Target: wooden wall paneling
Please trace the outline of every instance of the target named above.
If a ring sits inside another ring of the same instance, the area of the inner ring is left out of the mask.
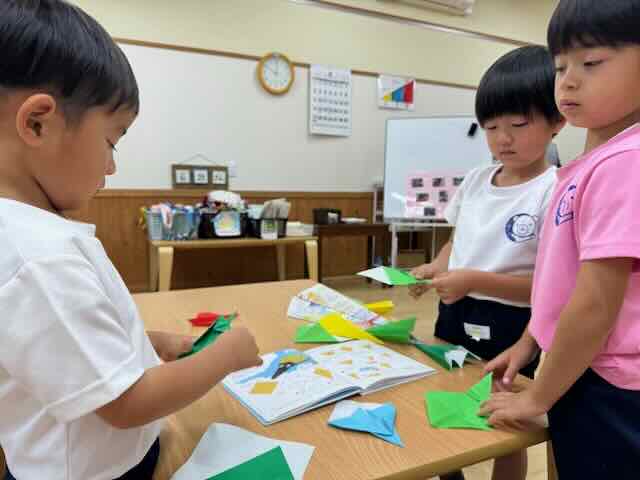
[[[138,226],[140,206],[147,206],[167,200],[175,203],[194,204],[202,199],[205,191],[161,190],[105,190],[97,195],[85,210],[70,213],[71,218],[96,224],[98,237],[131,291],[138,292],[148,290],[148,244],[146,234]],[[248,250],[219,250],[177,251],[174,260],[175,264],[171,288],[188,288],[276,280],[277,276],[275,248],[256,248]],[[237,192],[250,203],[262,203],[271,199],[285,197],[292,203],[290,219],[311,223],[313,208],[340,208],[345,216],[371,217],[372,193],[310,192]],[[366,240],[357,238],[338,238],[327,241],[324,268],[327,276],[356,273],[366,265]],[[287,246],[287,279],[304,278],[304,250],[302,245]]]

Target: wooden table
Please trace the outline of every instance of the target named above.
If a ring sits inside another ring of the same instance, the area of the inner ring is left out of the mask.
[[[162,451],[154,480],[167,480],[188,458],[211,422],[229,423],[272,438],[308,443],[317,447],[305,475],[305,480],[421,480],[546,441],[547,433],[543,425],[532,425],[528,431],[511,433],[501,431],[443,430],[432,429],[427,421],[423,394],[429,390],[465,390],[481,378],[480,366],[470,366],[449,372],[442,370],[414,347],[393,345],[394,349],[438,369],[438,374],[358,399],[373,402],[393,402],[398,411],[397,429],[406,447],[400,448],[369,435],[328,427],[327,422],[333,404],[265,428],[236,400],[219,385],[199,401],[170,417],[161,437]],[[199,311],[239,312],[237,323],[249,327],[255,335],[262,353],[292,347],[295,329],[301,322],[286,317],[287,304],[293,295],[315,283],[309,280],[291,281],[133,295],[148,328],[197,335],[203,330],[193,328],[187,319]]]
[[[308,236],[300,237],[287,237],[274,240],[266,240],[255,238],[222,239],[200,240],[170,241],[149,241],[149,290],[153,292],[170,290],[173,267],[174,249],[183,249],[248,248],[254,247],[275,246],[276,252],[278,279],[281,281],[286,279],[286,246],[292,244],[303,243],[305,247],[305,257],[309,279],[318,280],[318,254],[317,237]]]
[[[316,233],[318,237],[318,264],[319,268],[318,277],[318,281],[322,282],[323,277],[322,266],[323,244],[326,239],[332,237],[340,237],[367,236],[367,262],[368,268],[372,268],[374,249],[374,238],[376,245],[382,245],[383,251],[383,257],[387,257],[390,247],[390,238],[389,225],[381,223],[362,223],[360,224],[342,224],[316,225]]]

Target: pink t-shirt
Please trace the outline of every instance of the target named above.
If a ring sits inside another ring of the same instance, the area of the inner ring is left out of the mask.
[[[535,268],[532,297],[532,317],[528,329],[544,351],[549,351],[562,310],[569,300],[575,287],[581,261],[607,258],[628,257],[636,259],[624,301],[614,327],[603,349],[593,360],[591,367],[607,381],[620,388],[640,390],[640,161],[640,124],[636,124],[599,147],[558,171],[558,182],[551,200],[542,232]]]

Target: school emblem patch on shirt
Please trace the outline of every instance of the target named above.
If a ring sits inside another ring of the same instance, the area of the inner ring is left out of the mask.
[[[505,231],[507,238],[513,242],[518,243],[529,241],[535,239],[536,237],[538,218],[534,216],[524,213],[518,214],[511,217],[505,226]]]
[[[574,216],[574,201],[575,197],[576,185],[570,185],[566,191],[561,198],[556,211],[555,221],[556,227],[566,222],[573,220]]]

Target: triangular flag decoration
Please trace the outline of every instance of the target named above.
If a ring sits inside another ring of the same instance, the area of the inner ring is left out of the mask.
[[[380,344],[385,343],[338,314],[330,314],[323,317],[318,323],[330,334],[334,336],[355,339],[365,339]]]
[[[397,321],[391,321],[385,324],[375,326],[367,329],[367,332],[380,339],[391,342],[407,344],[411,342],[411,334],[415,327],[416,317],[411,317]]]
[[[379,315],[384,315],[390,312],[394,307],[394,303],[390,300],[386,300],[388,301],[383,301],[365,304],[364,306],[369,310]]]
[[[360,272],[356,275],[358,275],[373,279],[388,285],[403,286],[407,286],[419,284],[427,284],[432,282],[429,280],[418,280],[410,274],[404,271],[395,268],[382,266]]]
[[[183,358],[189,356],[198,352],[205,348],[212,343],[223,333],[227,331],[231,328],[231,322],[237,317],[236,313],[227,317],[220,316],[194,343],[191,350],[180,355],[179,358]]]
[[[428,418],[431,425],[436,428],[491,430],[486,418],[479,416],[477,412],[482,404],[489,399],[491,393],[492,377],[490,373],[466,392],[426,392],[425,397],[425,402]]]
[[[306,325],[302,325],[296,330],[295,343],[336,343],[340,341],[329,333],[323,326],[317,323]]]
[[[246,462],[240,464],[210,478],[207,480],[244,480],[248,479],[257,480],[294,480],[291,470],[284,455],[281,447],[277,447]]]

